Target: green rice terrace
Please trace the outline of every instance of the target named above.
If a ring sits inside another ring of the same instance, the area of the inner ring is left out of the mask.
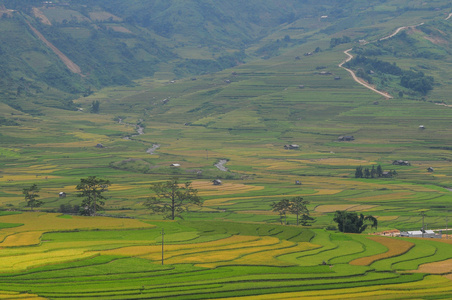
[[[96,6],[57,1],[53,4],[30,1],[0,1],[0,31],[5,42],[0,51],[0,157],[0,299],[356,299],[452,299],[452,245],[450,219],[452,196],[452,87],[450,71],[452,60],[452,9],[447,1],[351,1],[340,8],[340,1],[270,3],[268,8],[251,9],[259,0],[240,5],[240,14],[224,3],[215,5],[208,1],[200,5],[154,1],[145,8],[139,0],[127,7],[120,1],[95,0]],[[176,178],[194,189],[202,205],[190,205],[173,220],[167,220],[157,203],[159,185]],[[336,210],[372,216],[378,221],[378,228],[368,226],[361,234],[344,232],[335,220]],[[95,176],[104,180],[101,193],[105,203],[92,211],[80,196],[82,179]],[[277,202],[302,197],[312,220],[299,224],[296,213],[274,209]],[[208,24],[191,37],[185,19],[209,10]],[[442,233],[442,238],[399,238],[398,232],[418,230],[422,228]],[[169,23],[162,27],[144,14],[146,9],[165,10],[155,19]],[[66,56],[62,58],[35,33],[38,31]],[[265,10],[275,10],[273,18],[259,18],[252,13],[269,16]],[[80,68],[78,73],[69,70],[69,60]]]

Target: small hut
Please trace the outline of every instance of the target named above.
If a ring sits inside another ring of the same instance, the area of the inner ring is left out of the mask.
[[[216,179],[212,181],[213,185],[221,185],[222,183],[222,181],[218,179]]]

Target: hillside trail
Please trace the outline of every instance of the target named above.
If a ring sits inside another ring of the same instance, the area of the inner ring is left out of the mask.
[[[337,66],[341,67],[350,73],[355,82],[356,82],[373,91],[383,96],[388,99],[392,99],[393,97],[389,94],[385,92],[377,90],[377,89],[362,79],[356,76],[356,75],[352,70],[345,67],[342,65],[344,64],[352,59],[353,59],[354,56],[349,53],[353,48],[351,48],[343,52],[349,57]]]
[[[35,28],[27,21],[26,22],[30,28],[40,40],[46,44],[46,46],[50,48],[60,59],[67,67],[69,70],[84,77],[86,75],[83,75],[79,66],[73,62],[57,48],[51,43]]]
[[[387,99],[391,99],[394,97],[389,94],[389,93],[382,91],[377,90],[376,88],[362,79],[356,76],[356,75],[352,70],[345,67],[343,65],[353,59],[354,56],[352,54],[348,53],[354,49],[352,48],[348,49],[343,52],[348,56],[343,62],[341,62],[338,66],[344,69],[349,72],[354,80],[354,81],[375,92],[383,96]],[[415,27],[423,25],[425,23],[421,23],[416,25],[410,26],[403,26],[398,28],[391,34],[385,37],[379,39],[376,41],[382,41],[393,37],[396,35],[401,31],[410,28],[415,28]],[[369,42],[364,43],[368,45]]]
[[[448,15],[449,16],[444,19],[447,20],[451,18],[452,17],[452,13],[451,13]]]

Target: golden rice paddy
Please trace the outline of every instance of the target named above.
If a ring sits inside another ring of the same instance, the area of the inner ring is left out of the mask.
[[[57,176],[52,176],[40,177],[36,177],[36,175],[24,174],[19,175],[15,174],[9,174],[7,175],[2,176],[4,177],[0,177],[0,182],[17,181],[28,181],[35,180],[33,181],[40,180],[45,180],[45,178],[50,179],[60,178]]]
[[[452,273],[452,259],[442,261],[424,264],[420,265],[418,269],[411,272],[427,273],[434,274],[448,274]]]
[[[349,263],[352,265],[356,265],[367,266],[371,264],[376,261],[383,259],[400,255],[405,253],[412,248],[416,244],[403,240],[389,238],[378,236],[369,236],[365,238],[367,238],[377,242],[383,245],[389,249],[384,253],[379,254],[371,256],[359,258],[354,260]]]
[[[452,291],[452,286],[449,280],[444,277],[436,276],[426,276],[423,280],[414,282],[397,284],[371,286],[350,288],[334,289],[330,289],[310,291],[279,293],[254,296],[234,297],[233,300],[252,300],[256,299],[263,300],[271,300],[275,299],[286,300],[297,300],[301,299],[306,300],[325,300],[362,299],[366,297],[370,299],[390,299],[405,298],[411,295],[410,299],[421,299],[423,294],[430,295],[433,293],[439,295]],[[232,299],[230,298],[224,298],[220,300]]]
[[[198,190],[198,196],[220,195],[224,195],[254,191],[263,190],[264,188],[263,186],[259,186],[247,185],[239,183],[230,183],[226,182],[221,185],[214,185],[209,181],[192,181],[192,187]]]
[[[329,213],[334,212],[338,210],[355,211],[364,211],[372,209],[378,206],[373,205],[362,205],[345,204],[341,205],[320,205],[315,208],[315,211],[321,213]]]
[[[408,196],[412,196],[416,194],[415,193],[409,192],[397,192],[393,193],[373,196],[354,198],[347,198],[347,200],[355,201],[359,202],[372,201],[370,202],[377,201],[383,201],[397,199],[406,199],[410,197]]]
[[[0,216],[0,222],[5,223],[19,223],[24,225],[19,227],[2,229],[0,233],[0,240],[2,240],[10,245],[11,243],[5,237],[11,236],[11,239],[15,239],[23,245],[25,245],[28,241],[28,245],[32,245],[36,244],[36,238],[37,232],[51,232],[57,230],[79,230],[102,229],[121,229],[144,228],[151,228],[156,226],[148,224],[135,219],[125,219],[101,217],[91,217],[73,216],[70,218],[59,218],[60,214],[55,214],[36,212],[26,212],[21,214]],[[1,242],[0,247],[5,246]]]
[[[374,164],[371,162],[369,162],[365,160],[361,160],[342,158],[325,158],[321,159],[315,159],[309,160],[309,162],[313,162],[317,165],[323,165],[342,166],[340,165],[347,166],[354,166],[365,165]]]
[[[40,239],[44,231],[28,231],[26,232],[21,232],[7,236],[0,244],[0,247],[15,247],[24,246],[37,245],[40,243]]]
[[[22,271],[32,267],[40,266],[57,263],[89,258],[99,254],[86,252],[84,250],[76,249],[64,249],[66,250],[61,250],[39,253],[27,254],[15,256],[9,256],[8,259],[2,259],[0,263],[0,272]]]

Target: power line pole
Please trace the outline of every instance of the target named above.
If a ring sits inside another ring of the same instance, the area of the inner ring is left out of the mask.
[[[422,234],[422,238],[424,238],[424,231],[425,233],[424,227],[425,229],[424,224],[424,222],[425,212],[422,211],[421,213],[422,219],[422,231],[421,229]]]
[[[162,243],[161,258],[161,264],[164,265],[164,233],[165,235],[164,230],[162,227],[162,233],[161,231],[162,239]]]
[[[446,241],[448,238],[448,216],[446,216]]]

